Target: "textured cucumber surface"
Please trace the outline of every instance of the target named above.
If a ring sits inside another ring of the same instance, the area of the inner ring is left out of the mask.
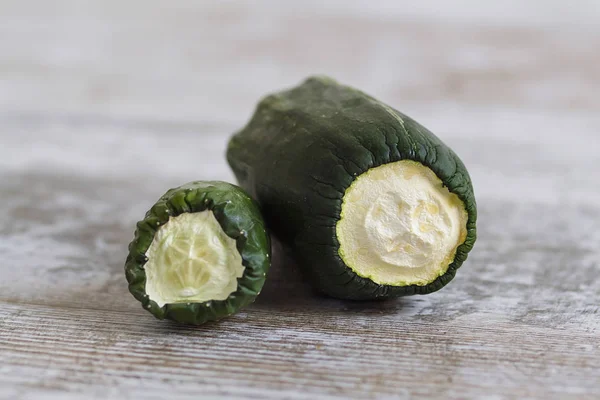
[[[476,203],[470,177],[460,158],[434,134],[409,117],[356,89],[342,85],[327,77],[312,77],[297,87],[265,97],[259,104],[250,122],[229,141],[227,159],[239,182],[259,203],[270,230],[284,245],[320,291],[338,298],[362,300],[387,298],[417,294],[426,294],[440,289],[453,279],[457,270],[466,259],[476,240]],[[401,160],[414,160],[430,168],[441,180],[448,189],[462,200],[468,215],[466,240],[458,247],[455,257],[445,273],[426,285],[393,286],[379,284],[359,276],[345,264],[339,254],[339,243],[336,236],[336,224],[340,217],[342,201],[345,191],[357,176],[374,167]]]

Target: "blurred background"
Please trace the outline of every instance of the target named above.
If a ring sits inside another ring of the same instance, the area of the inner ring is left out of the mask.
[[[359,394],[444,394],[453,381],[461,385],[454,398],[483,397],[502,390],[516,398],[566,398],[599,392],[598,306],[600,287],[600,0],[417,0],[302,1],[0,0],[0,227],[0,398],[15,398],[29,390],[91,396],[172,398],[172,383],[194,395],[201,384],[206,393],[246,393],[261,380],[287,376],[273,385],[270,398],[300,398],[303,385],[321,380],[325,389],[344,398]],[[293,292],[294,281],[278,279],[274,271],[256,305],[208,330],[180,329],[154,321],[127,292],[123,264],[136,222],[168,188],[196,179],[234,180],[223,155],[229,136],[246,123],[262,95],[296,85],[311,74],[325,74],[377,97],[425,125],[456,151],[470,171],[479,207],[478,242],[452,285],[430,296],[360,306]],[[253,340],[258,352],[247,351],[246,342]],[[338,382],[362,382],[356,386],[338,386]],[[329,366],[325,375],[313,365]],[[211,359],[210,348],[223,350]],[[227,377],[236,376],[236,387]]]
[[[589,129],[600,109],[600,3],[596,0],[527,0],[484,1],[472,0],[370,1],[208,1],[186,0],[171,2],[150,0],[100,1],[41,1],[1,0],[0,5],[0,114],[4,149],[0,157],[0,167],[24,169],[51,165],[53,169],[76,170],[118,179],[125,173],[149,176],[161,158],[160,174],[171,176],[174,183],[205,176],[232,178],[223,166],[222,150],[227,136],[246,122],[259,98],[267,93],[294,85],[311,74],[327,74],[344,83],[356,86],[407,113],[450,142],[457,136],[479,140],[503,139],[510,132],[520,139],[536,138],[548,129],[557,131]],[[216,171],[192,170],[188,157],[193,155],[215,164]],[[105,152],[110,152],[111,164],[104,163]],[[588,112],[583,120],[575,115]]]

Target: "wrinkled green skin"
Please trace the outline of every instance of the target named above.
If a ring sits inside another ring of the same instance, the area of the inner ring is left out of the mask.
[[[250,122],[230,140],[226,157],[239,182],[260,204],[268,226],[274,235],[286,246],[298,263],[307,273],[320,291],[337,298],[361,300],[382,299],[415,294],[426,294],[440,289],[453,279],[457,270],[466,259],[476,240],[476,203],[469,174],[458,156],[437,137],[412,119],[358,90],[342,85],[326,77],[312,77],[296,88],[268,96],[260,102]],[[345,264],[338,252],[339,244],[336,234],[336,224],[339,220],[344,193],[355,178],[369,169],[400,160],[414,160],[430,168],[464,203],[468,216],[466,241],[458,247],[455,258],[446,273],[427,285],[396,286],[379,284],[359,276]]]
[[[208,321],[218,320],[234,313],[254,301],[265,281],[270,265],[270,241],[258,205],[240,188],[229,183],[212,181],[192,182],[166,192],[146,214],[145,218],[137,223],[134,239],[129,246],[129,253],[125,266],[126,277],[129,283],[129,290],[140,303],[158,319],[170,319],[180,322],[198,325]],[[147,260],[145,254],[151,244],[157,230],[172,217],[185,213],[201,212],[207,209],[211,210],[225,233],[236,241],[237,250],[240,252],[245,269],[242,277],[238,279],[238,289],[226,299],[200,303],[180,303],[166,304],[161,308],[145,293],[146,277],[144,266]]]

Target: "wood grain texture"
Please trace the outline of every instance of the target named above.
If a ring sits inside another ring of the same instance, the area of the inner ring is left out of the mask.
[[[469,0],[406,2],[307,2],[305,7],[285,2],[176,2],[177,6],[156,1],[34,2],[0,0],[0,235],[0,399],[287,398],[592,399],[600,398],[600,140],[600,64],[597,2],[582,1],[564,8],[559,1],[505,2],[491,7]],[[443,290],[430,295],[385,302],[347,302],[321,297],[303,283],[293,264],[275,248],[275,266],[256,304],[227,320],[195,328],[155,320],[128,293],[122,267],[136,222],[166,189],[197,179],[233,179],[223,157],[228,136],[246,121],[260,95],[291,85],[314,73],[327,73],[385,100],[434,131],[461,156],[472,176],[479,207],[478,243],[454,281]]]

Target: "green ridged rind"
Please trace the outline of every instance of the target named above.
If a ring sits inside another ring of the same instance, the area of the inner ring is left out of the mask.
[[[319,290],[334,297],[359,300],[382,299],[437,291],[451,281],[475,243],[477,211],[471,179],[464,165],[457,155],[434,134],[409,117],[356,89],[342,85],[327,77],[312,77],[297,87],[265,97],[259,104],[249,123],[231,138],[227,152],[227,159],[239,182],[259,203],[271,232],[281,241],[298,263],[308,274]],[[444,274],[427,285],[396,286],[379,284],[359,276],[345,264],[338,253],[339,245],[335,230],[340,216],[343,195],[354,179],[371,168],[401,160],[414,160],[430,168],[442,181],[446,187],[463,201],[468,215],[466,241],[458,247],[454,260]]]
[[[239,187],[225,182],[215,181],[195,181],[167,191],[146,214],[144,219],[138,222],[133,241],[129,244],[129,253],[125,265],[125,272],[131,294],[150,312],[159,319],[169,319],[179,322],[197,325],[227,317],[253,302],[263,287],[270,265],[270,239],[257,203]],[[145,290],[146,280],[144,265],[147,260],[145,255],[158,229],[172,217],[185,213],[201,212],[208,209],[212,211],[216,219],[226,234],[236,241],[236,246],[242,258],[242,264],[245,268],[242,278],[238,278],[238,288],[225,300],[216,300],[200,303],[172,303],[160,307],[148,297]]]

